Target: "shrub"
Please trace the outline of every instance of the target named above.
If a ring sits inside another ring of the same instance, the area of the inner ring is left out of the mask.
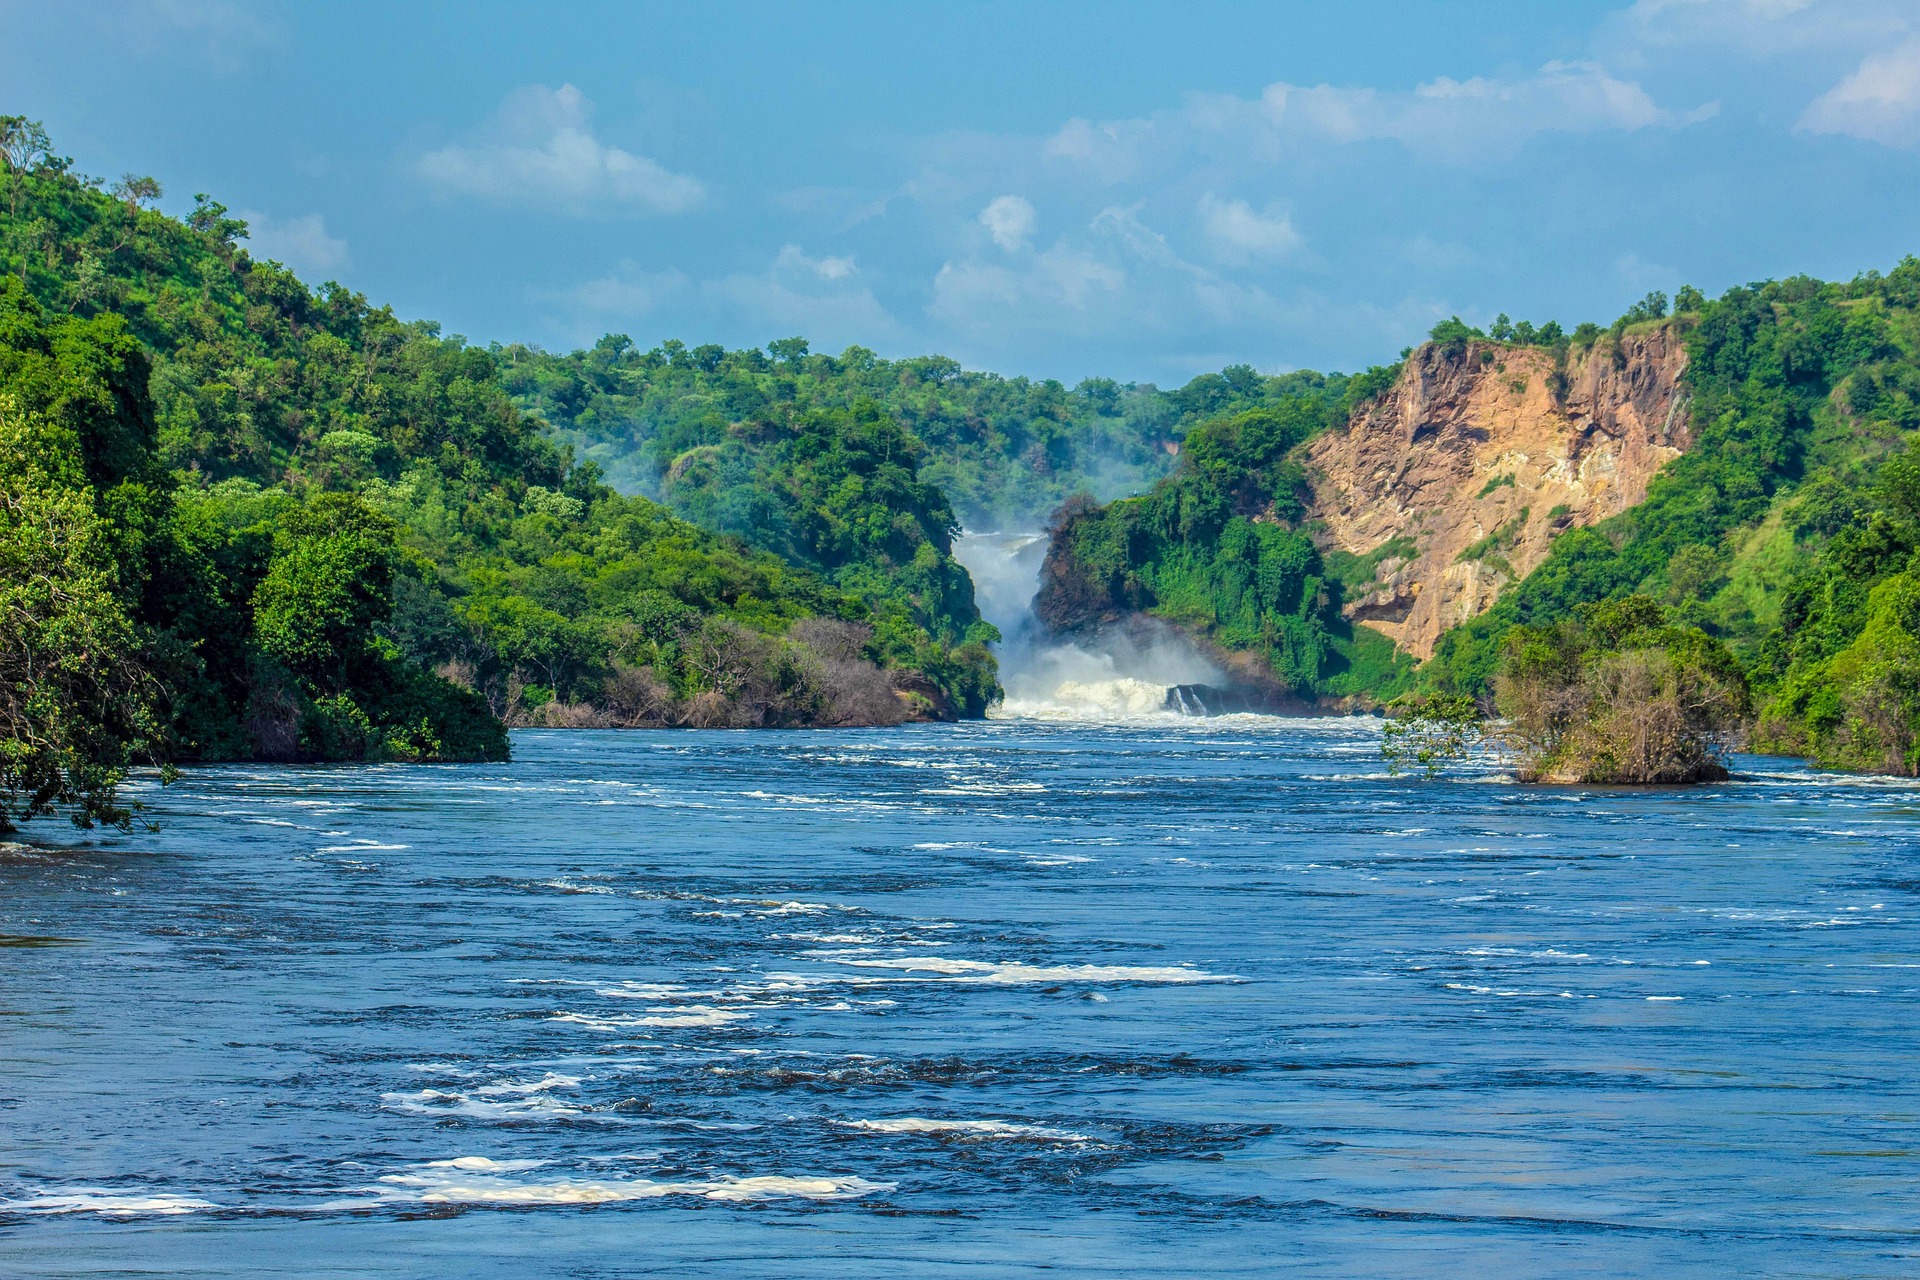
[[[1581,609],[1577,618],[1546,627],[1516,627],[1508,632],[1494,685],[1496,704],[1505,721],[1502,733],[1522,780],[1591,783],[1670,784],[1725,779],[1722,757],[1749,710],[1745,677],[1726,647],[1696,628],[1674,624],[1670,610],[1647,597],[1635,596]]]

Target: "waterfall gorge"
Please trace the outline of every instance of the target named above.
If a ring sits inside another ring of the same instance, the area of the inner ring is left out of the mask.
[[[1003,639],[996,649],[1006,698],[997,715],[1020,718],[1108,721],[1176,714],[1205,715],[1218,707],[1226,677],[1179,633],[1163,626],[1157,633],[1115,632],[1084,640],[1062,641],[1048,636],[1031,609],[1049,542],[1045,533],[964,533],[955,539],[954,554],[972,577],[981,614],[1001,631]]]

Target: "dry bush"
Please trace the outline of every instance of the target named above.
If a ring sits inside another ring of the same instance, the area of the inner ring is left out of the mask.
[[[451,659],[433,668],[434,674],[463,689],[477,690],[477,670],[473,663],[460,659]]]
[[[708,691],[694,696],[686,702],[681,723],[687,727],[702,729],[740,728],[758,727],[751,715],[732,699],[716,691]]]
[[[807,618],[794,625],[788,636],[800,646],[799,661],[803,681],[812,695],[811,723],[823,727],[858,727],[899,724],[907,718],[908,708],[896,692],[889,673],[863,657],[872,633],[871,627],[824,618]]]
[[[789,630],[788,638],[825,658],[845,662],[864,661],[866,645],[871,641],[873,630],[871,626],[823,617],[808,617],[794,623]]]
[[[617,662],[614,671],[602,688],[601,703],[611,722],[620,727],[667,727],[681,723],[681,714],[677,699],[672,690],[651,667],[637,667]]]
[[[1521,780],[1592,783],[1673,784],[1725,779],[1727,773],[1720,759],[1745,710],[1741,692],[1698,666],[1677,659],[1665,649],[1640,648],[1594,656],[1562,681],[1542,672],[1496,682],[1500,708],[1509,720],[1504,735],[1517,756]]]
[[[555,700],[542,705],[527,715],[528,726],[552,728],[605,728],[615,726],[612,718],[600,708],[585,702],[566,702]]]

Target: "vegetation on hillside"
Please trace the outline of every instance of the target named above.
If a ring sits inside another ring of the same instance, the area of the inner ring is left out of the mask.
[[[1311,538],[1300,527],[1306,478],[1293,452],[1318,432],[1345,422],[1355,404],[1390,386],[1394,370],[1377,370],[1357,378],[1301,373],[1286,376],[1272,405],[1208,419],[1189,431],[1178,470],[1143,496],[1099,506],[1087,500],[1067,505],[1058,517],[1038,610],[1056,630],[1083,629],[1134,611],[1150,614],[1226,649],[1257,654],[1265,679],[1299,699],[1390,696],[1404,684],[1412,664],[1376,632],[1355,628],[1341,616],[1343,581],[1325,565]]]
[[[889,415],[924,446],[921,480],[944,495],[967,528],[990,530],[1037,528],[1067,498],[1082,491],[1108,496],[1138,492],[1167,474],[1190,427],[1211,417],[1286,400],[1286,379],[1263,376],[1244,364],[1196,377],[1177,390],[1091,377],[1070,389],[1059,382],[968,371],[949,358],[934,355],[890,362],[857,345],[835,355],[813,352],[801,337],[773,341],[764,349],[729,350],[670,341],[642,352],[625,335],[609,335],[590,349],[559,356],[521,345],[498,349],[507,385],[522,408],[546,420],[622,489],[660,498],[681,514],[725,532],[754,536],[749,504],[676,483],[685,459],[717,446],[740,456],[767,431],[844,412]]]
[[[0,118],[0,826],[65,808],[81,821],[129,821],[115,787],[132,763],[203,759],[456,760],[504,756],[503,723],[754,725],[889,723],[909,715],[980,715],[998,692],[987,627],[951,548],[959,524],[1019,525],[1056,512],[1041,613],[1067,631],[1144,612],[1251,661],[1256,683],[1300,699],[1386,702],[1416,683],[1408,658],[1341,616],[1342,598],[1408,545],[1321,557],[1303,519],[1301,445],[1391,386],[1397,370],[1265,377],[1239,365],[1171,392],[1095,379],[1073,387],[968,372],[939,356],[888,362],[859,347],[828,357],[791,338],[749,352],[667,343],[644,353],[618,335],[563,357],[524,347],[480,349],[330,283],[316,289],[245,252],[246,226],[205,195],[182,220],[155,212],[159,184],[131,174],[111,186],[76,174],[32,121]],[[1431,340],[1450,349],[1478,341],[1547,347],[1563,375],[1569,350],[1619,348],[1629,330],[1672,324],[1685,340],[1692,447],[1653,478],[1645,503],[1600,524],[1559,534],[1545,561],[1482,616],[1445,634],[1408,707],[1443,708],[1442,745],[1460,739],[1462,698],[1502,714],[1529,775],[1637,781],[1710,777],[1732,726],[1751,717],[1755,744],[1842,768],[1920,772],[1920,260],[1839,284],[1797,277],[1703,295],[1649,296],[1608,327],[1442,321]],[[1499,530],[1466,556],[1501,555]],[[1090,493],[1148,488],[1102,506]],[[1407,730],[1413,761],[1433,744]]]
[[[1734,733],[1745,723],[1750,707],[1745,672],[1724,645],[1698,628],[1674,621],[1671,609],[1640,595],[1580,607],[1574,615],[1547,626],[1510,628],[1503,639],[1503,657],[1495,683],[1495,703],[1502,718],[1501,738],[1516,755],[1521,780],[1596,783],[1670,784],[1720,780],[1727,776],[1723,761]]]
[[[1582,607],[1642,594],[1670,605],[1677,618],[1722,642],[1741,661],[1762,715],[1758,743],[1846,767],[1912,772],[1920,703],[1897,691],[1920,680],[1920,656],[1893,643],[1909,627],[1897,604],[1912,540],[1905,460],[1887,461],[1920,424],[1920,261],[1909,258],[1892,271],[1830,284],[1802,277],[1735,288],[1716,300],[1682,289],[1671,321],[1649,304],[1616,323],[1615,334],[1635,324],[1674,323],[1685,335],[1694,445],[1653,478],[1645,503],[1600,524],[1560,535],[1545,562],[1482,616],[1444,635],[1421,679],[1426,687],[1486,696],[1508,660],[1507,632],[1515,626],[1548,626],[1577,616]]]
[[[508,722],[749,724],[884,723],[907,714],[978,714],[998,688],[966,582],[945,554],[951,515],[918,478],[909,436],[873,467],[860,451],[873,430],[852,414],[815,421],[779,479],[838,487],[813,499],[857,530],[855,563],[819,555],[801,565],[688,524],[649,500],[617,494],[512,402],[496,356],[329,283],[316,289],[244,252],[245,225],[205,195],[184,220],[153,211],[160,184],[132,174],[112,186],[78,175],[31,121],[0,117],[0,395],[6,396],[0,560],[29,574],[27,593],[0,623],[0,648],[9,652],[4,802],[15,818],[71,805],[76,818],[123,818],[112,785],[134,759],[472,759],[504,756]],[[112,663],[89,637],[113,635]]]

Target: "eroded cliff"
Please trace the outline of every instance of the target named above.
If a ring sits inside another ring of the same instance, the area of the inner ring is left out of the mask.
[[[1340,550],[1375,561],[1372,581],[1348,590],[1346,615],[1391,637],[1403,650],[1425,660],[1443,631],[1488,609],[1503,587],[1539,565],[1558,533],[1606,518],[1642,501],[1653,472],[1691,443],[1685,391],[1679,386],[1687,351],[1672,326],[1663,325],[1567,352],[1561,365],[1552,350],[1475,341],[1452,352],[1430,343],[1413,352],[1392,391],[1354,414],[1344,431],[1326,432],[1306,448],[1313,492],[1307,519],[1324,551]]]

